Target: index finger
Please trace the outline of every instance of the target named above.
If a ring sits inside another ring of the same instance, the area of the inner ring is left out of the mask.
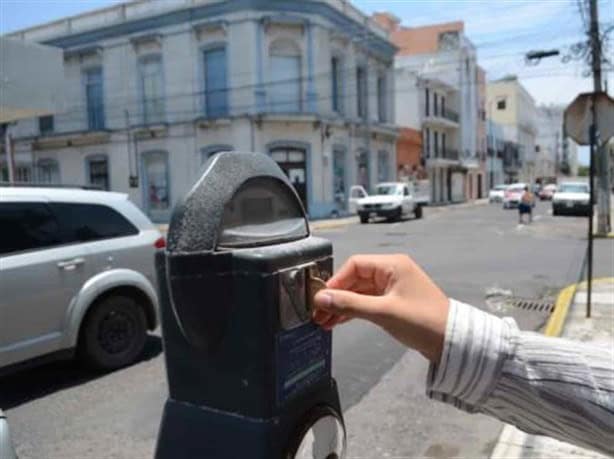
[[[344,290],[355,290],[359,288],[363,291],[366,290],[377,290],[376,273],[382,269],[383,259],[388,258],[384,255],[354,255],[328,280],[327,285],[328,288]],[[380,293],[374,291],[371,293]]]

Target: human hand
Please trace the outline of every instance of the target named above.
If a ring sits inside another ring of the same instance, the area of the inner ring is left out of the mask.
[[[327,288],[316,293],[313,320],[325,329],[331,329],[336,325],[354,318],[366,319],[380,326],[402,343],[420,352],[428,359],[437,363],[442,352],[449,306],[449,299],[420,268],[407,255],[358,255],[350,258],[327,283]]]

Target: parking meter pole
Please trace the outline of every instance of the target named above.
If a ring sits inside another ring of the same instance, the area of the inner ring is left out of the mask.
[[[589,176],[589,188],[590,192],[589,201],[588,243],[587,268],[587,298],[586,317],[591,318],[591,302],[592,288],[593,266],[593,230],[594,208],[594,164],[595,160],[594,156],[596,140],[596,124],[591,124],[589,136],[590,140]]]
[[[302,204],[291,184],[276,163],[264,154],[227,152],[213,156],[204,167],[204,173],[188,194],[174,209],[168,233],[166,251],[156,254],[156,265],[160,297],[161,319],[169,393],[161,422],[156,449],[156,459],[189,459],[197,457],[212,459],[289,459],[294,458],[331,459],[344,457],[346,437],[336,383],[331,375],[332,334],[312,323],[308,282],[311,275],[326,279],[332,272],[332,248],[330,242],[311,236]]]

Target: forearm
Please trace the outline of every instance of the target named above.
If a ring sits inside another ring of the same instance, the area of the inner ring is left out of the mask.
[[[469,412],[482,412],[514,425],[526,432],[548,436],[610,453],[614,452],[614,356],[612,349],[587,346],[581,343],[520,331],[512,319],[500,319],[470,306],[451,300],[443,352],[439,364],[431,366],[427,382],[427,393],[429,397],[452,404]]]

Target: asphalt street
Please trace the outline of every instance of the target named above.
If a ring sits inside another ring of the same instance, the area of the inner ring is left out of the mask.
[[[518,226],[516,211],[503,211],[499,205],[481,205],[462,208],[427,208],[424,219],[390,223],[357,224],[316,233],[333,241],[337,267],[354,253],[407,253],[422,265],[449,296],[501,315],[513,315],[524,329],[538,329],[548,317],[545,312],[528,312],[508,305],[502,298],[554,299],[558,289],[577,281],[586,246],[586,218],[553,217],[548,213],[549,205],[540,203],[536,209],[534,224]],[[8,415],[20,459],[67,459],[152,458],[163,403],[166,397],[166,386],[161,340],[155,333],[149,339],[145,358],[135,365],[106,375],[92,375],[69,363],[56,363],[29,370],[0,379],[0,405]],[[466,414],[423,397],[427,364],[422,357],[404,348],[373,325],[355,321],[339,327],[334,334],[333,365],[344,410],[353,412],[347,427],[350,457],[487,457],[502,425],[484,416]],[[614,240],[596,240],[595,276],[614,276]],[[377,391],[383,380],[396,390]],[[378,397],[361,406],[367,395],[376,393]],[[407,398],[402,405],[399,400],[405,393]]]

